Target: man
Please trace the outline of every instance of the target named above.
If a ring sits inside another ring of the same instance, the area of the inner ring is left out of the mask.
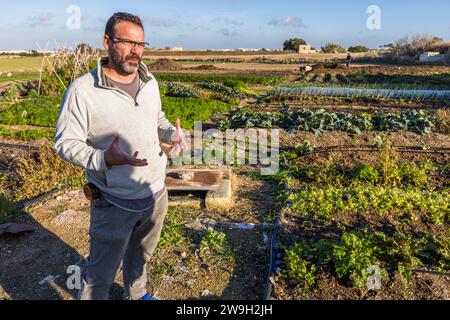
[[[351,54],[349,52],[346,58],[346,67],[349,68],[352,58]]]
[[[74,164],[85,168],[90,192],[95,196],[91,204],[90,235],[90,254],[78,299],[107,299],[109,291],[121,262],[126,300],[153,300],[152,296],[146,292],[146,263],[157,245],[168,205],[168,196],[164,183],[167,158],[160,146],[160,141],[171,144],[174,155],[187,148],[178,118],[174,128],[161,110],[161,101],[157,82],[142,62],[144,50],[144,29],[139,17],[125,13],[115,13],[106,24],[103,44],[108,53],[108,57],[100,58],[96,69],[74,80],[65,93],[61,104],[55,137],[55,149],[62,158]]]

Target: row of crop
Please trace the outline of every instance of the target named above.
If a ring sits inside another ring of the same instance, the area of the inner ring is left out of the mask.
[[[9,125],[30,125],[51,127],[55,127],[58,116],[61,97],[41,97],[37,99],[29,99],[13,104],[4,110],[0,112],[0,124]],[[190,98],[174,98],[162,96],[162,108],[169,120],[173,122],[179,117],[182,122],[184,128],[189,129],[193,127],[194,121],[204,121],[210,119],[213,114],[219,112],[224,112],[231,109],[235,106],[221,101]],[[29,139],[42,135],[47,136],[49,132],[38,130],[29,130],[13,131],[2,128],[1,134],[4,135],[22,137]]]
[[[289,187],[289,191],[283,193],[284,200],[289,202],[292,210],[302,215],[310,215],[330,217],[342,214],[352,213],[356,214],[368,212],[383,215],[389,213],[412,216],[416,213],[425,214],[427,218],[436,223],[443,223],[450,220],[450,194],[447,189],[441,190],[442,186],[431,183],[429,175],[437,170],[437,165],[427,160],[420,163],[402,163],[396,148],[392,146],[390,140],[383,140],[378,153],[378,161],[373,165],[364,164],[349,168],[345,168],[339,165],[335,159],[330,158],[324,166],[314,166],[290,165],[275,177]]]
[[[231,109],[235,106],[221,101],[189,98],[180,98],[162,97],[162,108],[167,118],[171,123],[175,123],[176,118],[180,118],[183,129],[189,129],[193,128],[196,121],[205,121],[211,119],[216,113],[223,113]]]
[[[38,98],[28,99],[17,102],[0,112],[0,124],[15,125],[24,125],[51,126],[55,126],[58,118],[59,106],[61,102],[61,97],[40,97]]]
[[[246,75],[215,75],[193,74],[185,74],[177,73],[179,74],[163,73],[153,73],[158,81],[167,82],[215,82],[236,81],[243,82],[249,84],[255,84],[276,85],[281,83],[287,79],[281,76],[268,76]]]
[[[431,222],[438,223],[443,223],[450,220],[450,194],[445,191],[423,190],[405,189],[393,187],[375,186],[364,186],[339,187],[329,186],[324,187],[310,186],[286,195],[286,201],[292,202],[292,210],[300,214],[329,217],[345,213],[351,213],[370,212],[382,215],[389,213],[414,217],[415,213],[427,214]]]
[[[432,90],[398,89],[394,89],[376,88],[372,85],[368,86],[348,87],[344,87],[336,85],[318,86],[311,87],[303,85],[279,86],[274,90],[273,95],[274,97],[279,99],[288,97],[303,96],[323,96],[355,98],[371,98],[400,99],[423,100],[446,100],[450,99],[450,90]]]
[[[196,85],[200,88],[213,91],[215,92],[224,94],[230,96],[239,97],[241,96],[241,92],[232,87],[224,85],[219,83],[213,82],[203,82]]]
[[[344,168],[337,165],[332,158],[324,166],[308,165],[291,165],[286,169],[279,172],[277,176],[273,177],[276,181],[288,183],[293,182],[297,185],[321,186],[330,185],[342,187],[350,187],[364,184],[369,186],[402,187],[425,189],[431,186],[429,175],[436,171],[437,166],[428,160],[420,163],[396,163],[390,159],[375,165],[362,164],[358,166],[350,168]]]
[[[283,259],[276,262],[276,282],[284,285],[283,292],[294,298],[316,296],[337,277],[338,286],[352,286],[359,290],[360,297],[374,286],[377,291],[389,286],[393,289],[398,275],[403,283],[403,296],[409,298],[409,287],[414,269],[419,267],[445,272],[450,271],[450,240],[447,229],[450,222],[450,191],[441,178],[437,180],[438,165],[429,161],[418,163],[403,163],[391,141],[381,134],[374,139],[379,150],[378,161],[371,165],[364,164],[352,167],[345,167],[332,157],[323,166],[294,164],[290,161],[286,161],[277,175],[271,178],[285,186],[279,197],[287,205],[283,220],[287,230],[279,240]],[[307,141],[297,145],[290,160],[295,159],[299,153],[309,152],[316,147]],[[340,288],[333,287],[333,294],[341,294]],[[424,227],[431,232],[426,234],[419,232]]]
[[[29,80],[36,79],[39,77],[39,73],[37,72],[22,72],[18,73],[15,73],[8,76],[8,74],[1,74],[0,77],[0,84],[1,82],[18,81]]]
[[[303,288],[302,293],[306,293],[311,288],[316,285],[319,272],[331,269],[341,280],[350,282],[353,286],[362,290],[371,285],[375,287],[384,285],[391,276],[398,272],[403,282],[403,294],[406,299],[409,295],[408,287],[412,277],[413,269],[422,266],[433,267],[443,271],[450,271],[450,242],[448,237],[430,235],[415,237],[410,236],[398,231],[392,235],[366,228],[351,230],[341,227],[341,233],[336,239],[324,238],[318,241],[308,241],[304,240],[285,247],[284,257],[280,275],[288,281]],[[371,278],[378,282],[370,282]]]
[[[337,73],[328,73],[324,74],[320,73],[309,72],[301,76],[298,80],[304,82],[313,82],[321,84],[321,83],[354,85],[361,84],[371,84],[371,87],[380,88],[392,87],[406,89],[447,89],[450,85],[450,73],[444,73],[428,75],[404,74],[384,74],[382,73],[374,74],[363,72],[358,72],[349,74]]]
[[[185,98],[197,98],[199,97],[199,93],[195,90],[191,88],[175,83],[171,82],[168,82],[165,86],[164,94],[168,97]]]
[[[247,97],[246,92],[251,92],[247,89],[243,83],[237,82],[224,82],[227,84],[223,84],[214,82],[203,82],[196,84],[197,88],[210,91],[211,93],[209,97],[212,99],[222,101],[228,103],[237,103],[238,99],[243,99]],[[164,95],[168,97],[187,98],[198,98],[200,95],[199,91],[194,88],[184,85],[177,83],[172,82],[168,82],[163,86],[161,91]]]
[[[237,113],[230,117],[219,122],[219,128],[223,129],[241,127],[247,128],[252,127],[259,127],[266,128],[276,126],[285,128],[305,131],[309,131],[319,134],[325,131],[342,131],[359,134],[362,131],[368,130],[391,131],[411,131],[423,134],[427,134],[431,132],[436,118],[421,110],[406,111],[399,114],[394,114],[381,112],[371,115],[366,113],[356,114],[341,112],[328,112],[323,109],[314,110],[306,109],[290,111],[286,105],[284,105],[281,112],[260,112],[246,111]]]
[[[53,139],[55,133],[53,129],[32,129],[18,130],[5,128],[4,126],[0,125],[0,137],[8,137],[13,138],[19,140],[29,141],[42,139],[44,138],[49,139]]]

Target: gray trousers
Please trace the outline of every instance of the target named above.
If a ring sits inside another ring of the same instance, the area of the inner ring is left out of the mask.
[[[160,237],[161,231],[168,206],[168,194],[166,189],[164,194],[155,204],[153,208],[142,212],[132,212],[124,210],[111,204],[104,200],[95,200],[91,207],[91,214],[89,234],[90,238],[90,252],[85,275],[81,283],[81,288],[78,295],[79,300],[104,300],[109,298],[109,291],[112,285],[121,262],[123,260],[122,269],[124,289],[124,298],[135,300],[141,298],[146,292],[147,275],[146,270],[146,264],[156,247]]]

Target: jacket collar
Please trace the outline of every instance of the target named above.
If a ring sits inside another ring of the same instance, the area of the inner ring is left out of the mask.
[[[106,65],[109,61],[109,57],[102,57],[98,59],[97,65],[97,69],[96,71],[99,85],[105,87],[111,87],[108,83],[106,75],[103,70],[102,66]],[[139,65],[138,72],[138,74],[141,80],[145,83],[146,83],[153,79],[147,68],[145,64],[141,61]]]

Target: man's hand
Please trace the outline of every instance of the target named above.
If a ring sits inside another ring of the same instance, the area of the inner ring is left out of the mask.
[[[108,166],[119,165],[145,166],[149,165],[148,164],[146,159],[137,159],[138,151],[135,152],[133,156],[132,156],[121,149],[119,143],[119,136],[116,132],[114,135],[113,141],[106,151],[104,156],[106,165]]]
[[[171,139],[171,148],[169,154],[172,157],[177,157],[182,149],[183,153],[184,152],[188,150],[188,147],[185,141],[185,136],[181,128],[180,121],[179,117],[176,120],[176,129],[173,133]]]

